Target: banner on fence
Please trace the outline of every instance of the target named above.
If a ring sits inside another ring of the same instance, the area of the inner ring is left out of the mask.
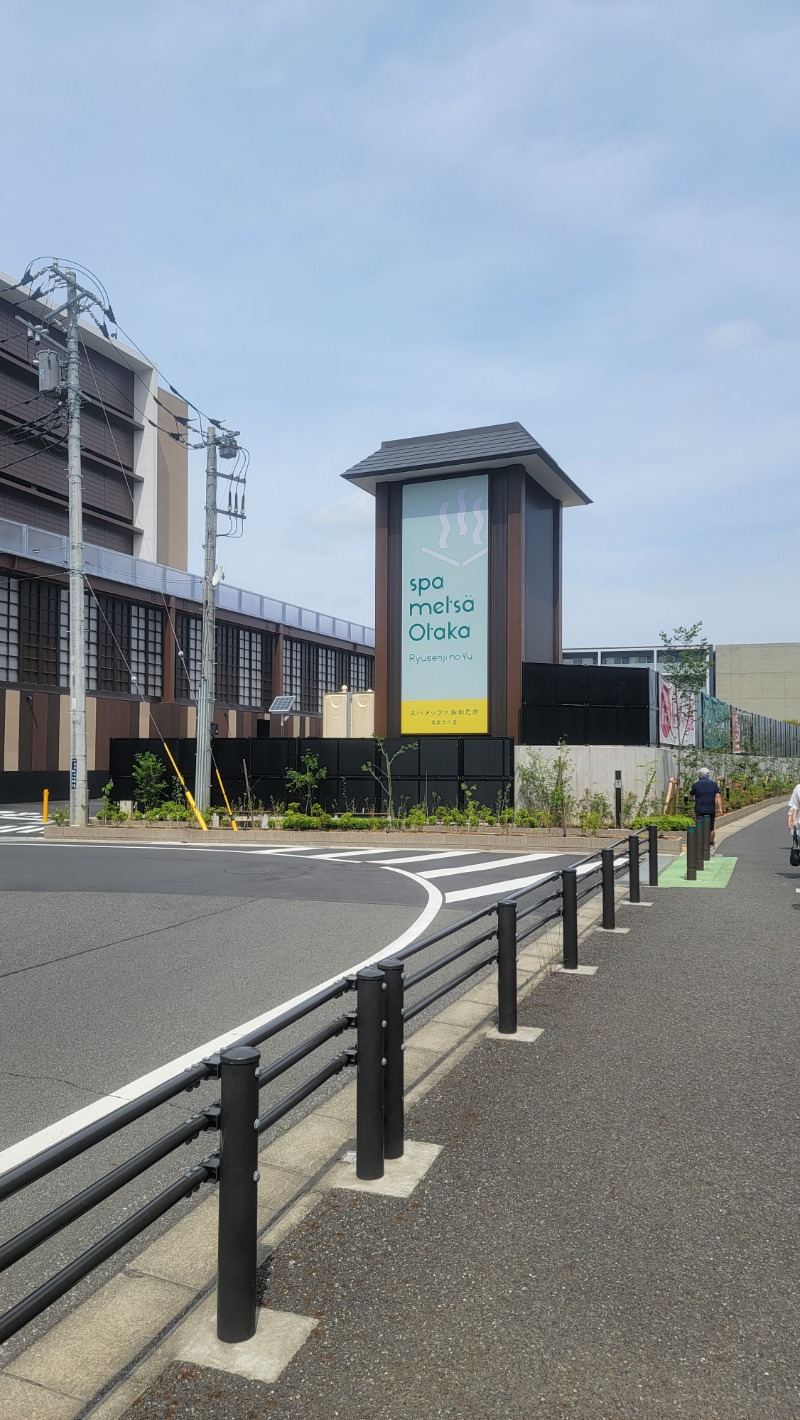
[[[702,741],[704,749],[719,750],[729,750],[731,746],[731,735],[730,706],[716,698],[702,694]]]
[[[663,746],[688,747],[696,744],[695,696],[679,698],[675,686],[659,675],[658,680],[659,702],[659,743]]]

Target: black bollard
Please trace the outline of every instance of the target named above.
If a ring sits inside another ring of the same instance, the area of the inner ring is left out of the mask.
[[[384,1158],[392,1159],[401,1158],[404,1152],[404,963],[399,958],[390,958],[379,963],[385,979],[384,1007],[386,1024],[384,1036],[385,1069],[384,1084]]]
[[[628,836],[629,880],[629,901],[633,903],[639,903],[641,899],[640,894],[639,838],[636,834]]]
[[[562,869],[562,911],[563,933],[563,966],[565,970],[576,970],[578,965],[578,927],[577,904],[577,873],[575,869]]]
[[[613,930],[615,926],[615,890],[614,867],[614,848],[601,849],[602,881],[602,927],[606,930]]]
[[[257,1309],[256,1292],[259,1086],[258,1081],[259,1051],[248,1045],[224,1049],[220,1056],[220,1146],[218,1232],[217,1337],[225,1343],[236,1343],[250,1340],[256,1332]]]
[[[648,827],[649,887],[654,887],[658,886],[658,878],[659,874],[658,863],[658,830],[657,825],[651,824]]]
[[[686,854],[686,879],[689,881],[695,881],[697,876],[697,833],[695,825],[690,825],[687,829]]]
[[[384,975],[375,965],[361,969],[357,975],[357,1086],[356,1109],[356,1175],[361,1180],[375,1180],[384,1176],[384,1139]]]
[[[502,902],[498,904],[498,1032],[503,1035],[517,1034],[517,908],[515,902]]]

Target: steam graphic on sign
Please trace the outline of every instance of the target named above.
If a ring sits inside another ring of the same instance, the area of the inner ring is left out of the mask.
[[[423,547],[422,551],[429,556],[455,567],[465,567],[488,554],[488,548],[484,545],[482,536],[486,520],[482,505],[482,499],[479,495],[473,500],[472,513],[474,524],[470,541],[480,549],[461,561],[448,555],[444,551]],[[439,549],[448,549],[452,530],[450,511],[451,504],[449,499],[442,502],[438,515],[441,526],[441,531],[438,544]],[[457,491],[457,507],[456,520],[459,538],[468,538],[466,491],[463,487]]]

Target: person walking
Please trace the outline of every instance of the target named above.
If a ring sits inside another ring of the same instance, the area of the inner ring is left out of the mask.
[[[798,838],[800,838],[800,782],[793,789],[788,806],[788,825],[792,838],[792,844],[790,852],[790,863],[794,866],[800,865],[795,860],[798,850]]]
[[[715,820],[717,813],[722,813],[722,805],[721,794],[718,783],[711,777],[711,771],[707,768],[699,768],[698,773],[698,778],[688,791],[695,801],[695,816],[698,821],[705,817],[710,818],[709,831],[709,839],[712,846],[715,842]]]

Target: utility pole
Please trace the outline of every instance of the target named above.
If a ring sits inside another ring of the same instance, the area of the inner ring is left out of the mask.
[[[89,804],[87,766],[84,567],[80,412],[81,402],[78,321],[79,307],[75,273],[68,268],[63,274],[66,283],[68,458],[69,527],[69,683],[70,705],[70,825],[82,827],[88,825]]]
[[[215,701],[215,673],[216,555],[217,523],[217,430],[209,423],[206,435],[206,478],[204,568],[201,655],[201,667],[197,708],[195,802],[201,811],[209,807],[211,788],[211,726]]]

